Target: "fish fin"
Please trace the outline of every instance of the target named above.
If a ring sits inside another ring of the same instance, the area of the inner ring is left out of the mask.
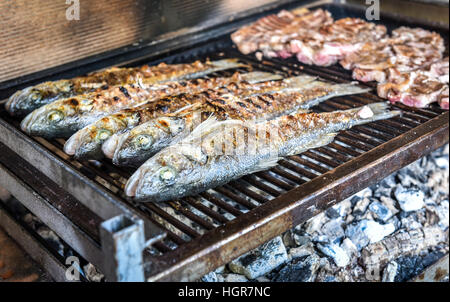
[[[355,113],[356,117],[354,121],[353,125],[360,125],[379,120],[388,119],[397,116],[401,115],[401,111],[397,110],[390,111],[388,110],[389,104],[388,102],[381,102],[375,103],[370,104],[360,107],[348,110]]]
[[[261,161],[255,166],[250,170],[249,169],[248,174],[250,174],[258,172],[267,170],[272,168],[276,166],[281,158],[277,156],[272,156],[270,157],[265,159]]]
[[[251,72],[243,74],[240,75],[241,79],[248,82],[252,84],[255,83],[268,81],[279,80],[283,78],[283,76],[281,75],[276,74],[268,72],[254,71],[256,72]]]
[[[204,105],[201,103],[194,103],[185,106],[177,110],[170,114],[166,114],[166,116],[178,116],[182,113],[186,114],[187,113],[192,112],[190,111],[195,110],[198,108],[202,105]],[[188,110],[187,111],[187,112],[184,111]]]
[[[238,58],[232,58],[230,59],[226,59],[214,61],[209,62],[214,66],[214,69],[219,70],[229,69],[234,68],[245,67],[249,67],[249,65],[248,64],[240,63]]]
[[[239,120],[233,120],[233,119],[222,121],[218,121],[212,113],[208,118],[195,128],[194,129],[186,139],[186,142],[191,141],[192,141],[212,132],[220,127],[224,125],[232,125],[243,124],[243,122]]]
[[[333,92],[334,90],[333,95],[334,97],[341,96],[365,93],[371,91],[371,88],[364,88],[360,86],[350,83],[346,83],[344,84],[337,84],[332,86]]]
[[[331,88],[331,93],[324,96],[312,99],[302,104],[301,108],[310,108],[317,105],[322,102],[331,98],[336,97],[348,95],[359,94],[367,92],[371,90],[370,88],[363,88],[359,86],[352,84],[340,84],[330,85],[326,82],[319,81],[315,81],[307,84],[304,88],[307,89],[311,89],[323,86],[325,88]]]
[[[304,74],[306,75],[295,76],[297,77],[291,77],[284,80],[285,83],[287,83],[289,88],[301,88],[306,85],[310,83],[315,81],[318,78],[315,76],[308,75]]]
[[[332,142],[338,133],[328,133],[321,136],[317,139],[307,144],[302,145],[298,146],[295,147],[286,154],[286,156],[290,156],[299,154],[304,152],[310,149],[318,148],[327,145]]]

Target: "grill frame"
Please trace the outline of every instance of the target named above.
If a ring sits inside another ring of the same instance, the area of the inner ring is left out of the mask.
[[[235,182],[220,189],[219,193],[228,197],[232,197],[243,207],[251,211],[242,213],[224,200],[215,200],[206,193],[200,195],[210,199],[217,205],[237,217],[231,221],[223,220],[223,215],[216,214],[215,220],[224,224],[218,227],[176,204],[171,204],[174,209],[207,230],[203,236],[181,221],[171,223],[193,238],[187,243],[179,236],[166,229],[162,230],[155,220],[144,211],[155,212],[169,220],[171,215],[154,205],[140,205],[138,210],[131,204],[125,202],[85,175],[90,172],[78,170],[70,165],[68,160],[55,154],[44,146],[45,140],[30,138],[18,130],[16,122],[2,114],[0,120],[0,129],[5,135],[0,136],[0,142],[7,146],[0,146],[0,150],[6,154],[12,152],[16,153],[15,161],[23,161],[21,167],[30,166],[28,176],[5,165],[9,157],[0,158],[0,179],[4,181],[8,171],[10,180],[15,178],[15,183],[6,189],[17,192],[27,185],[19,180],[24,177],[30,183],[32,177],[42,178],[36,168],[49,178],[48,186],[63,189],[72,199],[65,204],[57,205],[54,199],[35,187],[27,188],[45,198],[35,200],[41,204],[48,203],[49,213],[44,215],[42,210],[29,203],[25,205],[47,223],[62,216],[67,219],[65,227],[53,225],[54,230],[85,258],[102,267],[104,263],[99,259],[100,247],[96,237],[92,249],[84,250],[82,244],[78,246],[65,230],[67,226],[78,235],[92,237],[78,227],[67,210],[78,201],[84,209],[99,216],[96,226],[107,219],[123,214],[142,219],[146,227],[146,235],[156,240],[155,247],[166,252],[161,256],[153,256],[146,253],[146,268],[148,281],[193,280],[321,212],[337,202],[382,179],[395,171],[448,142],[449,113],[436,109],[412,109],[399,105],[398,107],[408,111],[405,118],[392,120],[386,125],[382,122],[372,123],[367,126],[358,126],[359,131],[350,130],[339,136],[337,141],[346,144],[352,143],[352,137],[364,133],[373,137],[366,137],[366,141],[355,143],[354,150],[335,142],[332,146],[322,147],[320,154],[309,150],[306,156],[311,159],[320,159],[325,165],[300,157],[284,160],[277,172],[282,178],[275,178],[271,172],[263,172],[253,176],[244,177],[245,181],[272,195],[273,199],[262,198],[253,191],[253,199],[259,199],[261,205],[256,207],[252,202],[238,197],[237,191],[245,192],[246,188]],[[349,82],[348,74],[334,67],[326,68],[303,66],[303,70],[297,70],[302,64],[292,61],[281,61],[272,59],[259,62],[252,57],[240,55],[236,50],[226,50],[227,56],[234,56],[250,62],[258,69],[291,73],[302,72],[319,75],[324,79],[336,82]],[[188,51],[176,52],[165,60],[180,62],[198,52],[197,57],[209,52],[216,53],[224,45],[222,39],[233,28],[229,26],[221,32],[222,36]],[[340,109],[339,107],[358,103],[362,104],[375,101],[378,97],[366,95],[360,96],[337,98],[318,107],[322,110]],[[311,177],[305,165],[324,173],[307,182],[308,177],[300,177],[295,172],[301,171]],[[188,198],[186,204],[215,216],[204,206]],[[128,65],[137,65],[149,62],[147,55],[127,61]],[[160,241],[166,235],[171,241],[182,245],[174,250]],[[343,163],[347,158],[333,150],[344,150],[359,156]],[[428,28],[436,26],[415,21],[399,19],[401,23],[418,25]],[[393,137],[388,136],[386,128],[389,124],[399,127]],[[347,9],[355,13],[356,7],[333,4],[338,9]],[[278,188],[265,185],[261,179],[276,183]],[[405,132],[408,126],[417,126]],[[390,139],[383,143],[380,137]],[[324,165],[332,169],[326,172]],[[150,63],[158,63],[159,58]],[[293,186],[296,181],[302,184]],[[246,21],[257,18],[253,16]],[[420,125],[414,120],[422,121]],[[280,189],[290,191],[283,193]]]

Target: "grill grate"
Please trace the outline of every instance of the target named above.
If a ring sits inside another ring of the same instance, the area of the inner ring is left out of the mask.
[[[436,118],[445,112],[435,104],[425,109],[410,108],[398,103],[392,107],[402,110],[403,116],[358,126],[340,133],[331,144],[283,159],[278,165],[270,170],[249,175],[220,187],[206,191],[196,196],[159,204],[145,203],[137,203],[124,197],[123,190],[126,181],[134,170],[115,167],[108,159],[98,162],[73,160],[63,152],[64,139],[48,141],[37,137],[36,141],[48,149],[65,163],[116,196],[124,203],[135,209],[139,214],[163,229],[167,232],[167,237],[161,241],[154,244],[147,252],[149,259],[160,259],[154,263],[164,263],[152,273],[158,273],[180,259],[180,248],[186,249],[186,244],[195,242],[207,249],[207,243],[202,244],[203,236],[219,231],[224,227],[236,226],[232,223],[239,217],[243,218],[245,213],[251,216],[254,210],[276,198],[286,197],[288,192],[317,178],[419,126],[426,122]],[[307,73],[332,82],[340,83],[352,81],[350,72],[337,66],[332,66],[326,68],[302,65],[294,60],[265,59],[260,62],[252,56],[244,56],[235,49],[228,37],[223,37],[205,47],[172,57],[168,63],[176,63],[208,58],[215,59],[226,57],[236,57],[251,66],[253,70],[268,71],[281,74],[286,77]],[[323,112],[347,109],[375,102],[384,101],[375,94],[376,90],[362,95],[339,97],[326,101],[312,109],[317,112]],[[20,122],[8,116],[3,109],[0,113],[1,118],[18,128]],[[236,70],[218,72],[210,76],[229,76]],[[367,87],[376,88],[373,83],[368,83]],[[240,69],[242,73],[248,69]],[[223,264],[218,261],[216,266]]]
[[[198,196],[160,204],[145,203],[141,205],[124,198],[122,190],[133,170],[116,167],[106,160],[99,162],[75,161],[61,151],[65,141],[61,139],[50,141],[38,138],[39,142],[47,147],[69,165],[79,170],[89,178],[101,184],[104,188],[117,195],[125,202],[136,208],[151,221],[168,231],[168,235],[164,242],[155,246],[159,253],[164,254],[205,233],[299,186],[335,168],[441,114],[443,110],[434,105],[426,109],[411,108],[401,105],[394,106],[402,110],[403,116],[393,118],[387,121],[379,121],[355,127],[338,135],[332,144],[281,160],[278,165],[270,170],[246,176],[239,180],[203,193]],[[254,70],[263,70],[283,74],[285,77],[305,73],[319,76],[323,79],[336,82],[346,82],[350,79],[347,71],[334,66],[329,73],[321,68],[302,65],[296,62],[275,60],[266,60],[262,62],[241,55],[233,47],[222,51],[224,56],[239,57],[242,61],[251,65]],[[315,112],[323,112],[347,109],[382,100],[372,93],[366,93],[361,95],[334,98],[314,107]],[[222,71],[210,76],[230,76],[233,71]],[[17,126],[17,121],[9,120]]]

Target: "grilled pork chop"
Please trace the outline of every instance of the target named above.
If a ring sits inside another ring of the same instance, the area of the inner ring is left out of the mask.
[[[449,105],[448,97],[449,91],[449,58],[447,57],[427,66],[418,69],[413,71],[404,72],[400,72],[396,69],[390,69],[389,79],[386,83],[378,84],[377,91],[379,96],[388,99],[393,103],[400,102],[406,105],[421,108],[425,107],[431,103],[438,102],[443,109],[448,109]]]

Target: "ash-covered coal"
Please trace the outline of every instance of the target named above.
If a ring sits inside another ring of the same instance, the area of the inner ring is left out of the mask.
[[[449,251],[448,227],[449,223],[449,146],[446,145],[391,175],[377,184],[359,192],[306,222],[282,234],[277,241],[277,250],[286,250],[287,257],[278,258],[283,263],[278,263],[267,273],[254,277],[246,271],[268,255],[261,255],[260,248],[247,254],[247,258],[252,255],[251,261],[238,261],[240,266],[239,270],[229,264],[203,277],[203,282],[254,281],[260,282],[273,281],[333,282],[368,281],[401,282],[407,281],[415,277]]]

